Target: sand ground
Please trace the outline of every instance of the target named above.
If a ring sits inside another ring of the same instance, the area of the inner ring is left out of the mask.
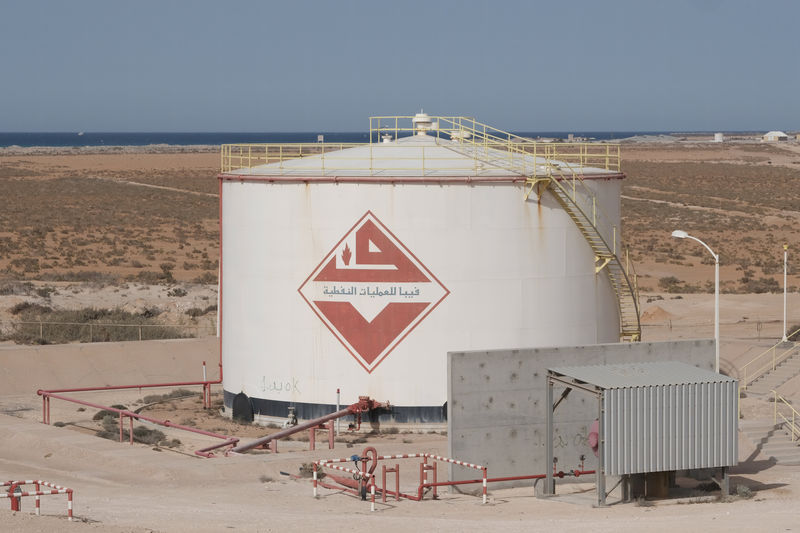
[[[361,435],[367,442],[337,442],[335,450],[308,451],[305,441],[281,442],[279,454],[259,453],[202,460],[190,452],[215,441],[165,429],[168,438],[179,438],[183,444],[175,449],[138,444],[131,446],[94,436],[93,410],[79,411],[77,405],[53,401],[51,419],[66,426],[43,425],[37,388],[47,388],[199,380],[202,360],[209,362],[209,377],[216,377],[217,339],[205,336],[198,339],[31,347],[0,345],[0,477],[7,479],[44,479],[75,489],[75,522],[66,522],[64,496],[44,497],[41,517],[32,516],[33,502],[24,498],[22,511],[13,513],[0,501],[0,531],[216,532],[221,531],[352,530],[519,531],[543,528],[570,531],[667,530],[798,530],[797,507],[800,502],[800,467],[774,465],[748,442],[740,441],[740,465],[733,470],[731,485],[750,488],[753,498],[700,503],[696,498],[591,508],[594,487],[591,482],[559,487],[560,499],[535,499],[532,487],[491,491],[487,506],[473,495],[443,492],[438,501],[380,503],[372,514],[368,504],[346,494],[323,489],[318,499],[312,498],[310,481],[281,474],[297,474],[302,464],[323,457],[348,456],[371,444],[381,453],[446,452],[447,436],[428,433]],[[217,300],[213,285],[189,284],[203,269],[213,274],[215,253],[215,151],[145,153],[118,149],[93,153],[25,149],[0,152],[3,180],[38,182],[80,179],[84,197],[94,187],[98,201],[87,208],[130,196],[132,183],[170,198],[154,220],[161,233],[116,229],[100,240],[99,228],[79,226],[85,207],[76,203],[75,213],[47,230],[40,246],[32,234],[16,240],[12,229],[4,265],[18,259],[39,257],[40,272],[13,267],[27,281],[59,290],[46,299],[28,294],[24,299],[63,308],[120,306],[135,311],[151,306],[162,307],[169,322],[185,321],[185,309],[209,305]],[[642,297],[643,338],[648,341],[713,337],[713,296],[707,293],[683,294],[656,292],[658,279],[672,275],[697,284],[713,277],[713,267],[703,263],[703,250],[679,258],[673,250],[638,251],[637,268],[647,289]],[[736,377],[744,364],[779,340],[783,330],[782,294],[725,294],[721,298],[721,370]],[[796,145],[780,150],[758,146],[669,145],[624,147],[623,158],[635,162],[730,164],[759,169],[773,166],[795,173],[800,161]],[[704,222],[691,217],[699,213],[724,213],[731,205],[672,198],[655,189],[658,180],[640,181],[631,172],[625,193],[652,207],[668,201],[665,223],[636,236],[641,244],[654,235],[659,241],[679,224]],[[771,247],[796,230],[780,226],[753,229],[760,220],[775,224],[800,215],[779,203],[760,212],[754,197],[738,201],[743,227],[729,228],[731,250],[738,244],[736,236],[769,237]],[[127,280],[123,283],[75,283],[53,280],[53,276],[82,270],[114,273],[122,278],[146,269],[156,270],[161,262],[175,263],[175,276],[188,290],[184,297],[167,297],[167,286]],[[721,275],[730,287],[750,268],[754,277],[779,275],[772,264],[755,266],[756,259],[739,258],[737,267],[731,254]],[[149,391],[83,393],[79,397],[96,403],[142,406]],[[204,427],[247,439],[271,430],[233,425],[219,418],[207,417]],[[769,419],[773,405],[757,397],[742,400],[743,419]],[[183,400],[155,406],[150,412],[167,418],[173,408],[177,423],[187,416]],[[795,290],[788,296],[789,324],[800,323],[800,297]],[[780,387],[780,393],[795,403],[800,400],[800,377]],[[8,311],[22,299],[13,295],[0,295],[0,320],[12,318]],[[188,198],[197,208],[170,219],[164,213]],[[402,489],[414,487],[414,461],[403,464]],[[120,234],[130,236],[122,261],[116,261]],[[63,235],[81,235],[84,243],[67,242],[53,254]],[[70,252],[76,246],[85,249],[82,266]],[[215,315],[210,314],[202,324],[209,335]],[[173,235],[173,225],[184,224],[185,234]],[[790,273],[790,285],[800,283],[797,273]],[[158,240],[151,250],[143,245]]]
[[[34,347],[1,347],[4,389],[0,399],[0,470],[6,478],[46,479],[75,489],[76,523],[66,523],[64,497],[48,497],[43,500],[44,517],[32,517],[33,502],[24,500],[22,512],[0,511],[9,531],[208,531],[274,531],[306,528],[325,531],[355,530],[405,531],[423,528],[436,531],[528,530],[536,528],[609,531],[645,528],[657,531],[676,529],[722,531],[734,529],[791,530],[797,527],[797,505],[800,500],[800,468],[776,465],[743,439],[740,443],[740,465],[733,469],[732,486],[746,486],[756,494],[750,499],[704,502],[692,498],[645,505],[619,504],[603,509],[591,508],[594,488],[592,482],[559,487],[562,497],[551,500],[536,499],[532,487],[491,491],[487,506],[473,495],[444,492],[438,501],[380,503],[372,514],[367,503],[336,491],[322,489],[319,499],[312,498],[310,481],[289,478],[280,472],[298,473],[301,464],[321,458],[349,456],[367,445],[375,445],[381,454],[421,452],[446,453],[448,437],[437,434],[386,434],[370,436],[366,443],[327,450],[320,435],[317,451],[307,451],[307,441],[282,442],[279,454],[259,452],[238,456],[201,459],[191,455],[192,446],[209,445],[209,440],[166,429],[167,436],[182,439],[181,450],[124,444],[96,437],[86,430],[92,410],[78,413],[74,404],[52,401],[52,421],[75,421],[74,426],[57,427],[40,424],[41,406],[35,388],[118,383],[121,376],[143,382],[196,379],[201,361],[214,358],[218,342],[212,337],[201,339]],[[778,295],[728,295],[723,301],[723,357],[733,369],[775,340],[782,312]],[[644,315],[656,318],[645,329],[649,340],[708,337],[709,295],[688,295],[680,299],[665,298],[644,304]],[[82,393],[79,397],[96,403],[135,405],[148,391]],[[745,398],[742,406],[745,419],[769,418],[772,405],[762,399]],[[416,462],[405,463],[401,487],[411,490]],[[787,397],[796,398],[800,385],[792,382],[781,389]],[[755,318],[767,325],[759,331]],[[259,433],[249,430],[246,440]]]

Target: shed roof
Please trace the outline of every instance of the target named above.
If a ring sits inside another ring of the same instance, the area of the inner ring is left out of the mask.
[[[548,370],[604,389],[613,389],[667,385],[737,382],[732,378],[707,370],[702,369],[683,363],[671,361],[664,362],[560,367]]]

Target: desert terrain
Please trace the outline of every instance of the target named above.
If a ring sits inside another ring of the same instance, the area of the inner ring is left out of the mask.
[[[453,531],[554,529],[611,531],[628,529],[787,530],[797,528],[796,507],[800,499],[800,468],[776,465],[744,438],[740,443],[740,464],[731,475],[735,496],[723,501],[690,485],[683,499],[591,508],[592,483],[564,485],[565,499],[537,500],[531,488],[491,490],[487,506],[472,494],[443,492],[439,501],[380,503],[372,514],[368,503],[325,489],[315,501],[308,479],[297,479],[302,464],[324,457],[345,457],[371,444],[381,453],[446,452],[448,437],[440,432],[369,431],[339,436],[335,450],[328,450],[321,435],[315,452],[308,451],[307,435],[281,442],[278,455],[261,451],[240,456],[200,459],[191,452],[214,441],[168,428],[152,442],[129,445],[96,436],[111,429],[96,410],[54,400],[51,425],[41,424],[41,402],[36,389],[200,379],[201,361],[209,362],[209,378],[215,378],[218,247],[218,151],[208,147],[105,148],[99,149],[0,149],[0,294],[0,471],[5,479],[46,479],[75,489],[75,522],[66,522],[64,496],[43,497],[43,517],[32,516],[33,503],[24,498],[22,511],[13,514],[0,499],[0,517],[7,531],[186,531],[369,530],[404,531],[415,529]],[[793,256],[800,241],[800,144],[712,143],[697,141],[624,144],[623,237],[634,263],[641,295],[643,341],[713,337],[713,260],[699,244],[669,237],[673,229],[683,229],[707,242],[721,256],[721,371],[737,378],[743,365],[779,340],[783,332],[783,243],[789,243],[788,326],[800,324],[800,274]],[[84,393],[76,397],[105,405],[117,404],[206,430],[248,439],[278,430],[235,423],[219,413],[221,389],[213,389],[214,409],[202,410],[198,387],[183,390],[164,389]],[[769,418],[773,405],[761,398],[742,398],[743,419]],[[779,392],[792,402],[800,401],[800,377],[783,385]]]

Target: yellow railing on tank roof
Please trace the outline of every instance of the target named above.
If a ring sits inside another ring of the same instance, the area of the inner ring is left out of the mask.
[[[251,168],[262,165],[318,155],[364,145],[364,143],[248,143],[246,144],[222,144],[221,149],[221,169],[223,173],[242,168]]]
[[[620,147],[619,143],[591,142],[546,142],[519,136],[477,121],[472,117],[450,116],[430,116],[431,126],[423,126],[426,133],[437,137],[481,146],[487,150],[499,150],[512,154],[528,154],[544,158],[549,162],[563,162],[579,169],[590,167],[619,172],[621,167]],[[406,135],[412,135],[419,131],[420,126],[414,123],[415,116],[370,116],[370,139],[379,140],[383,134],[391,135],[395,138]],[[537,175],[537,168],[532,168],[529,175]]]
[[[450,150],[442,150],[439,145],[409,147],[395,144],[382,144],[380,150],[373,149],[377,144],[344,144],[328,145],[304,143],[287,144],[222,145],[221,173],[230,173],[269,164],[269,170],[282,174],[307,173],[311,175],[348,172],[378,174],[389,171],[407,175],[427,176],[434,172],[461,173],[479,175],[504,170],[484,165],[479,158],[468,157]],[[367,146],[368,150],[355,152],[342,149]],[[513,172],[507,170],[504,174],[525,178]],[[284,164],[291,161],[291,165]]]
[[[502,157],[513,161],[515,166],[526,176],[537,176],[552,175],[552,170],[564,167],[571,173],[589,168],[620,172],[620,145],[612,143],[562,142],[544,142],[522,137],[500,130],[466,117],[432,116],[435,127],[426,128],[426,134],[477,148],[472,156],[473,161],[463,170],[477,170],[489,159]],[[344,149],[380,143],[382,135],[391,135],[393,139],[418,133],[420,129],[412,123],[414,116],[379,117],[370,117],[370,143],[276,143],[224,144],[221,148],[221,172],[226,172],[339,151]],[[375,171],[398,170],[395,157],[384,158],[385,163],[370,154],[353,167],[360,169],[367,167]],[[363,164],[364,159],[370,159],[367,165]],[[413,170],[419,167],[411,167],[405,170]]]

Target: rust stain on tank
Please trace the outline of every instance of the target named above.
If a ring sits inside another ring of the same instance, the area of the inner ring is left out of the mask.
[[[544,226],[544,213],[542,203],[542,198],[544,194],[544,190],[542,193],[537,199],[537,226],[538,242],[540,246],[540,250],[547,250],[547,247],[545,246],[546,238],[546,232]]]

